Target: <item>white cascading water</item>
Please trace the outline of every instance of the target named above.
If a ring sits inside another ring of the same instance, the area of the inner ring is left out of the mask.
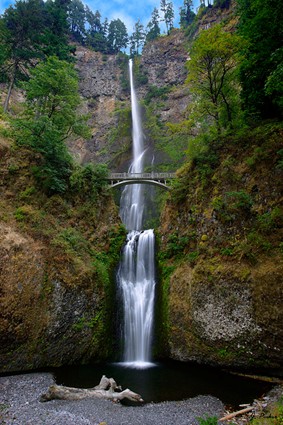
[[[117,275],[117,279],[123,302],[123,310],[124,314],[123,327],[124,351],[123,362],[129,366],[142,368],[151,365],[151,346],[153,326],[155,281],[154,242],[154,230],[143,230],[144,192],[143,184],[126,185],[121,196],[120,207],[120,214],[123,222],[129,232]],[[133,78],[132,60],[130,60],[129,65],[131,91],[133,154],[133,161],[129,169],[129,173],[139,173],[143,172],[145,148],[138,103],[134,87]]]

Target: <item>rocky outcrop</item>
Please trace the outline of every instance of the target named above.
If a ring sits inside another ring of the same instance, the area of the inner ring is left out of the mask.
[[[184,33],[180,30],[175,29],[171,32],[170,36],[159,38],[148,44],[144,47],[141,59],[141,65],[148,78],[148,86],[155,86],[159,88],[166,86],[170,86],[183,84],[186,77],[186,71],[184,65],[188,57],[188,54],[185,48],[185,40]]]

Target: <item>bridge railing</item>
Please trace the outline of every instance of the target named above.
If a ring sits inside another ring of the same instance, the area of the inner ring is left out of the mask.
[[[147,179],[162,180],[174,178],[177,175],[174,173],[165,172],[163,173],[158,173],[152,172],[150,173],[110,173],[107,178],[110,180],[137,179]]]

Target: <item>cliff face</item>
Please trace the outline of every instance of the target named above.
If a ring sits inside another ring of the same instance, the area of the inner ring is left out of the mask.
[[[1,372],[32,369],[47,366],[57,366],[79,362],[86,362],[94,358],[102,359],[108,356],[112,348],[114,282],[112,278],[113,270],[119,258],[119,250],[124,238],[124,231],[120,226],[116,208],[108,194],[101,195],[94,203],[84,201],[75,197],[63,198],[57,195],[50,197],[38,192],[30,170],[36,161],[30,152],[21,149],[13,150],[7,140],[0,139],[0,191],[1,195],[0,216],[0,270],[1,292],[0,337],[0,356]]]
[[[77,60],[76,67],[78,71],[80,80],[80,92],[83,99],[82,109],[89,117],[88,123],[93,131],[91,140],[73,140],[69,142],[70,149],[79,162],[100,162],[109,164],[112,171],[127,171],[131,155],[131,122],[128,65],[128,59],[122,55],[105,55],[77,46],[76,56]],[[173,160],[165,154],[162,147],[158,143],[154,134],[157,128],[159,133],[163,135],[167,131],[165,125],[168,121],[177,122],[184,116],[190,96],[183,86],[186,76],[185,63],[187,59],[187,54],[184,44],[184,34],[178,30],[174,30],[171,35],[152,42],[145,47],[141,59],[136,60],[135,73],[138,98],[143,104],[147,95],[155,88],[154,94],[144,107],[144,129],[146,137],[146,143],[155,154],[157,164],[169,163]],[[154,113],[156,120],[154,127],[150,121]],[[166,90],[166,96],[162,96],[162,89]]]
[[[160,259],[167,310],[169,351],[172,358],[183,360],[192,360],[229,366],[252,366],[279,367],[282,363],[283,340],[282,327],[283,317],[282,307],[283,296],[282,227],[283,221],[282,198],[282,165],[280,161],[280,147],[282,143],[282,128],[263,128],[260,135],[255,131],[236,143],[228,140],[220,147],[214,147],[218,159],[205,178],[204,173],[205,166],[188,165],[180,172],[178,193],[173,191],[162,216],[160,229],[161,243]]]

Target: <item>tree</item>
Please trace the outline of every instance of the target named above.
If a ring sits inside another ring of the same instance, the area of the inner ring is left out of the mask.
[[[41,36],[41,49],[45,56],[46,57],[56,55],[59,59],[72,62],[74,60],[73,55],[75,48],[69,44],[69,27],[67,19],[68,6],[71,0],[47,0],[45,4],[44,13],[44,26],[43,33]]]
[[[3,110],[7,111],[12,90],[15,84],[29,78],[30,68],[34,67],[38,60],[46,58],[49,55],[56,55],[61,59],[72,61],[71,54],[73,49],[68,45],[67,34],[68,31],[66,9],[68,0],[49,0],[45,3],[41,0],[31,0],[23,1],[21,0],[16,2],[15,6],[10,6],[3,15],[0,21],[0,42],[1,46],[0,63],[2,77],[8,84],[8,89]]]
[[[128,38],[127,30],[125,24],[119,19],[115,19],[117,20],[112,20],[109,25],[108,32],[108,42],[111,54],[112,53],[117,53],[123,48],[127,48]]]
[[[168,4],[166,0],[161,0],[160,7],[160,8],[163,13],[163,19],[165,23],[167,31],[167,33],[168,35],[170,31],[173,27],[174,17],[174,9],[173,4],[172,2],[168,2]]]
[[[68,11],[68,19],[70,26],[70,31],[73,36],[75,40],[81,43],[84,41],[85,35],[85,21],[86,15],[84,6],[81,0],[72,0],[69,6]]]
[[[159,13],[157,8],[154,8],[153,13],[152,11],[151,19],[147,25],[147,28],[148,30],[146,34],[146,42],[151,41],[159,37],[160,36],[159,17]]]
[[[245,107],[249,114],[256,115],[263,118],[277,116],[282,116],[283,92],[282,82],[283,54],[282,44],[283,34],[283,9],[280,2],[272,0],[266,0],[263,2],[259,0],[238,0],[240,20],[239,32],[248,42],[245,49],[245,59],[242,64],[240,71],[242,87],[243,88],[242,95]]]
[[[130,51],[132,56],[133,55],[138,55],[139,53],[140,48],[143,46],[145,38],[145,34],[143,25],[141,23],[139,19],[135,24],[133,33],[132,34],[130,38],[131,46]]]
[[[92,47],[94,50],[102,52],[107,52],[107,47],[108,49],[106,34],[104,27],[104,24],[101,23],[101,15],[99,11],[96,11],[95,14],[86,6],[85,10],[86,12],[86,20],[89,25],[89,27],[86,33],[86,44]]]
[[[190,52],[190,59],[188,62],[188,75],[187,82],[190,86],[191,91],[195,98],[193,107],[199,119],[212,120],[216,127],[217,133],[219,136],[223,128],[232,127],[236,115],[239,111],[239,85],[236,72],[239,62],[239,50],[243,44],[241,37],[224,31],[220,25],[216,25],[209,29],[202,31],[195,41]]]
[[[28,78],[28,69],[32,64],[33,60],[40,56],[40,52],[35,48],[39,43],[39,36],[42,32],[43,18],[43,2],[40,0],[30,0],[29,2],[19,1],[16,3],[15,7],[11,6],[6,10],[2,18],[0,33],[0,42],[3,47],[1,62],[1,72],[5,75],[8,82],[8,91],[4,105],[4,111],[8,111],[9,101],[13,87],[16,81]]]
[[[195,14],[192,9],[193,5],[193,4],[192,0],[184,0],[183,7],[180,8],[180,24],[182,28],[186,28],[187,27],[193,22],[195,15]]]
[[[85,124],[84,117],[77,114],[77,107],[81,101],[78,92],[78,80],[77,75],[72,64],[54,57],[49,57],[46,62],[39,63],[31,72],[31,78],[25,85],[27,101],[25,112],[23,117],[15,119],[14,123],[18,145],[26,145],[41,155],[38,166],[34,168],[35,176],[43,189],[48,193],[62,193],[66,191],[72,168],[72,159],[64,143],[65,139],[72,134],[88,136],[89,132]]]

